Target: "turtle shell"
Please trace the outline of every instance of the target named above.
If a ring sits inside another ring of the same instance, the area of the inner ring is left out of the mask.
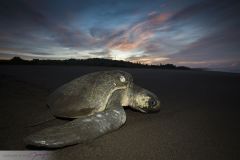
[[[113,71],[104,71],[96,72],[84,75],[69,82],[61,86],[54,91],[48,98],[48,105],[53,115],[57,117],[68,118],[77,118],[83,116],[90,115],[94,113],[103,111],[106,107],[107,103],[113,92],[119,89],[126,89],[131,85],[132,81],[132,77],[129,73],[122,71],[115,70]]]

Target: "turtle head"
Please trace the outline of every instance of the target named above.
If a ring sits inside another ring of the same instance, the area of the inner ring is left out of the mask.
[[[160,109],[160,101],[157,96],[153,93],[149,91],[134,84],[133,84],[131,88],[129,88],[128,95],[128,106],[130,106],[132,108],[140,111],[146,113],[158,112]]]

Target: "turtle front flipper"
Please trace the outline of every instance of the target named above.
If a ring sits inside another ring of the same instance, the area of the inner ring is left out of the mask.
[[[117,129],[125,123],[126,119],[126,115],[124,109],[120,105],[119,101],[112,100],[108,105],[106,110],[102,112],[97,113],[93,115],[82,117],[67,123],[63,125],[52,127],[45,129],[29,136],[25,140],[25,144],[40,147],[53,148],[57,148],[84,142],[94,139],[104,134]]]

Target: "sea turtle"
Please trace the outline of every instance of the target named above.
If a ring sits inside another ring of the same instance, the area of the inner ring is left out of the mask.
[[[134,84],[131,74],[123,71],[114,70],[112,71],[103,71],[87,74],[71,81],[56,89],[48,98],[48,105],[52,114],[56,117],[72,119],[73,120],[65,124],[44,129],[29,136],[25,140],[26,144],[40,147],[53,148],[58,148],[88,141],[98,137],[104,134],[117,129],[125,123],[126,119],[126,115],[123,107],[128,106],[136,110],[146,113],[159,111],[160,103],[156,95],[149,91]]]

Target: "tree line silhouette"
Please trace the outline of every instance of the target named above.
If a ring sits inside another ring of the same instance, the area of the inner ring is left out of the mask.
[[[99,58],[81,59],[77,59],[57,60],[41,60],[37,59],[29,60],[25,60],[19,57],[13,57],[12,59],[8,60],[0,60],[0,64],[2,65],[6,64],[4,65],[73,65],[92,66],[99,66],[114,67],[118,67],[137,68],[151,68],[170,69],[188,70],[192,69],[191,68],[184,66],[178,66],[171,64],[166,64],[152,65],[139,63],[133,63],[128,61],[118,60],[105,59]]]

